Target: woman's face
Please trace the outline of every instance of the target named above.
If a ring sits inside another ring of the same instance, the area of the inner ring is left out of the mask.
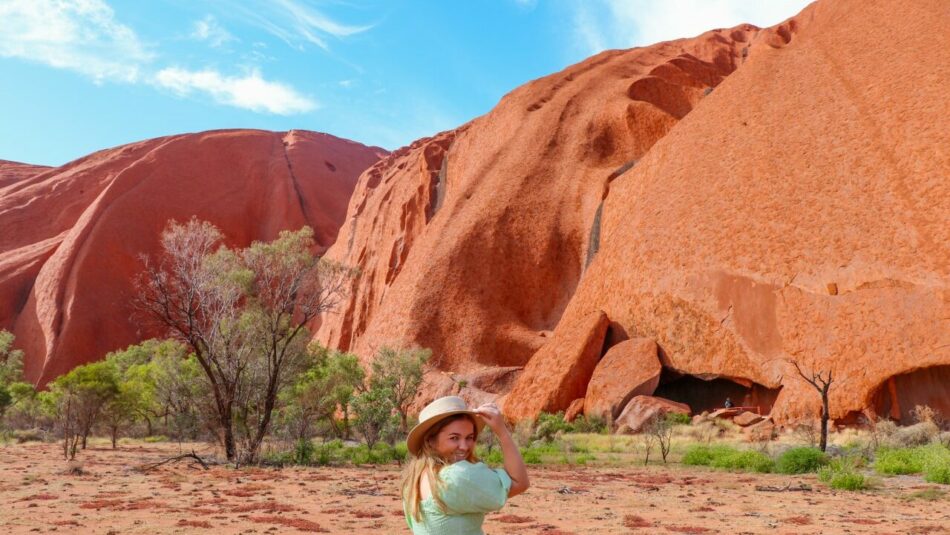
[[[475,447],[476,436],[473,423],[465,417],[454,421],[443,427],[433,439],[435,452],[443,459],[449,463],[454,463],[468,458]]]

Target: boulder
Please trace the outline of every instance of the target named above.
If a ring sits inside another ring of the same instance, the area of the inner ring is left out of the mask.
[[[511,420],[534,419],[542,412],[554,413],[567,409],[572,401],[585,396],[588,382],[599,359],[609,321],[606,315],[601,312],[595,312],[577,323],[564,325],[555,332],[551,341],[541,348],[522,372],[505,401],[504,413]]]
[[[564,414],[564,421],[571,422],[584,412],[585,400],[584,398],[578,398],[571,402]]]
[[[743,432],[746,440],[752,442],[758,442],[772,440],[777,436],[777,430],[775,425],[771,418],[765,418],[743,429]]]
[[[619,432],[626,433],[637,433],[643,430],[646,424],[654,417],[661,417],[669,413],[690,414],[691,410],[688,405],[657,397],[640,395],[630,400],[614,423]]]
[[[584,415],[616,419],[630,400],[637,395],[652,395],[659,382],[662,367],[657,355],[657,345],[652,339],[638,338],[623,341],[611,347],[597,365],[588,384],[584,405]]]
[[[766,419],[766,417],[760,415],[752,412],[744,411],[732,418],[733,422],[741,427],[747,427],[758,423]]]

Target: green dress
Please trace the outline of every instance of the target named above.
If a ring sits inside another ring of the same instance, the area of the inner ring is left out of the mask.
[[[422,521],[417,523],[410,517],[404,501],[407,522],[414,535],[483,535],[482,526],[486,513],[501,509],[505,503],[513,481],[504,469],[492,469],[480,462],[474,464],[467,461],[460,461],[442,468],[439,475],[442,481],[441,497],[449,512],[441,511],[432,496],[421,501]]]

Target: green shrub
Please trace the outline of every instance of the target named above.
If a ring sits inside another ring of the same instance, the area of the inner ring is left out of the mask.
[[[476,456],[482,461],[488,464],[493,464],[495,465],[503,463],[503,457],[501,449],[498,447],[493,448],[490,453],[486,447],[479,445],[476,449]]]
[[[564,433],[572,431],[572,425],[565,421],[563,411],[555,414],[545,413],[540,414],[534,428],[534,432],[532,436],[532,441],[541,440],[545,442],[551,442],[559,432]]]
[[[576,456],[574,462],[578,465],[586,465],[588,462],[596,460],[596,456],[589,454],[583,454]]]
[[[568,432],[581,433],[586,433],[603,434],[609,431],[607,423],[604,418],[596,416],[587,417],[583,415],[579,415],[571,424],[572,430]]]
[[[950,465],[941,466],[935,467],[925,472],[925,480],[929,482],[942,484],[946,485],[950,485]]]
[[[292,458],[295,464],[304,465],[308,465],[310,464],[316,450],[312,441],[307,439],[300,439],[295,445]]]
[[[762,473],[767,473],[772,471],[774,467],[774,463],[770,457],[762,452],[747,450],[727,454],[713,459],[710,465],[711,467],[734,470],[751,471]]]
[[[798,474],[816,472],[829,461],[826,455],[817,448],[805,447],[798,447],[789,449],[780,455],[775,464],[775,468],[776,472],[784,474]]]
[[[692,421],[690,414],[678,413],[672,413],[667,413],[666,417],[667,421],[674,425],[690,425]]]
[[[738,452],[735,448],[729,446],[719,445],[693,445],[688,448],[682,459],[682,463],[686,465],[699,466],[710,466],[714,459]]]
[[[924,459],[922,454],[918,448],[883,448],[877,451],[874,467],[877,472],[881,474],[890,475],[915,474],[923,471],[923,463]]]
[[[818,474],[819,480],[827,484],[834,489],[854,491],[867,489],[871,486],[870,481],[862,474],[858,472],[857,468],[861,461],[852,457],[847,457],[833,460],[827,465],[819,469]]]
[[[542,464],[542,457],[541,452],[534,448],[528,448],[521,451],[523,458],[526,464]]]
[[[151,443],[166,442],[168,441],[168,437],[161,435],[152,435],[144,438],[143,441],[147,443]]]

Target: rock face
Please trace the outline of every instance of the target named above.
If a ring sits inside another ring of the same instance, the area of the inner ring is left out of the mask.
[[[422,140],[380,162],[361,176],[339,239],[327,254],[361,268],[364,274],[345,313],[324,316],[317,339],[353,351],[368,360],[381,345],[429,347],[433,350],[434,372],[462,373],[487,366],[523,366],[548,342],[598,245],[597,216],[611,181],[626,172],[691,109],[703,102],[708,91],[741,65],[743,52],[759,29],[747,26],[711,32],[699,37],[635,50],[605,52],[556,74],[529,83],[508,94],[493,111],[455,130]]]
[[[0,189],[20,180],[24,179],[49,169],[49,166],[41,166],[5,160],[0,160]]]
[[[690,406],[665,399],[651,396],[636,396],[626,405],[618,418],[614,422],[617,431],[621,433],[639,433],[653,417],[662,417],[669,413],[690,414]]]
[[[608,322],[606,315],[599,311],[593,313],[576,323],[564,324],[555,331],[551,343],[546,344],[530,361],[506,398],[502,408],[507,418],[520,419],[533,417],[542,412],[557,412],[568,408],[572,401],[585,396],[587,385],[600,357]]]
[[[912,402],[949,400],[947,382],[934,381],[950,363],[950,131],[934,119],[950,113],[944,80],[950,79],[950,49],[933,44],[950,40],[950,14],[941,0],[897,4],[881,1],[821,0],[786,22],[763,31],[748,25],[629,51],[609,51],[512,91],[488,114],[455,131],[419,143],[375,169],[386,185],[364,173],[350,207],[348,224],[387,236],[376,243],[371,232],[354,233],[352,244],[340,240],[330,252],[374,259],[353,314],[325,318],[321,333],[368,358],[380,345],[420,345],[434,349],[434,372],[465,372],[487,366],[526,366],[505,402],[516,418],[531,418],[540,410],[561,411],[580,395],[583,374],[566,393],[554,333],[584,330],[591,315],[603,311],[610,320],[600,355],[630,337],[656,340],[663,370],[657,392],[708,397],[697,411],[721,406],[723,395],[756,406],[780,422],[816,415],[820,398],[788,362],[796,361],[808,370],[833,371],[832,418],[843,419],[875,409],[904,416]],[[440,166],[426,158],[442,151]]]
[[[157,255],[159,235],[169,219],[185,220],[195,215],[220,227],[231,245],[246,245],[255,240],[273,239],[281,230],[312,226],[318,246],[325,248],[334,242],[358,175],[384,155],[385,151],[323,134],[301,131],[282,133],[233,129],[153,139],[96,153],[61,167],[24,176],[0,188],[0,299],[0,328],[13,329],[18,345],[25,350],[25,375],[40,385],[76,366],[152,335],[132,318],[128,303],[134,291],[132,278],[143,269],[138,255]]]
[[[587,416],[609,417],[615,419],[632,398],[639,395],[652,395],[658,385],[662,368],[657,355],[657,344],[651,339],[640,338],[623,341],[611,347],[597,365],[589,382],[583,410]]]

